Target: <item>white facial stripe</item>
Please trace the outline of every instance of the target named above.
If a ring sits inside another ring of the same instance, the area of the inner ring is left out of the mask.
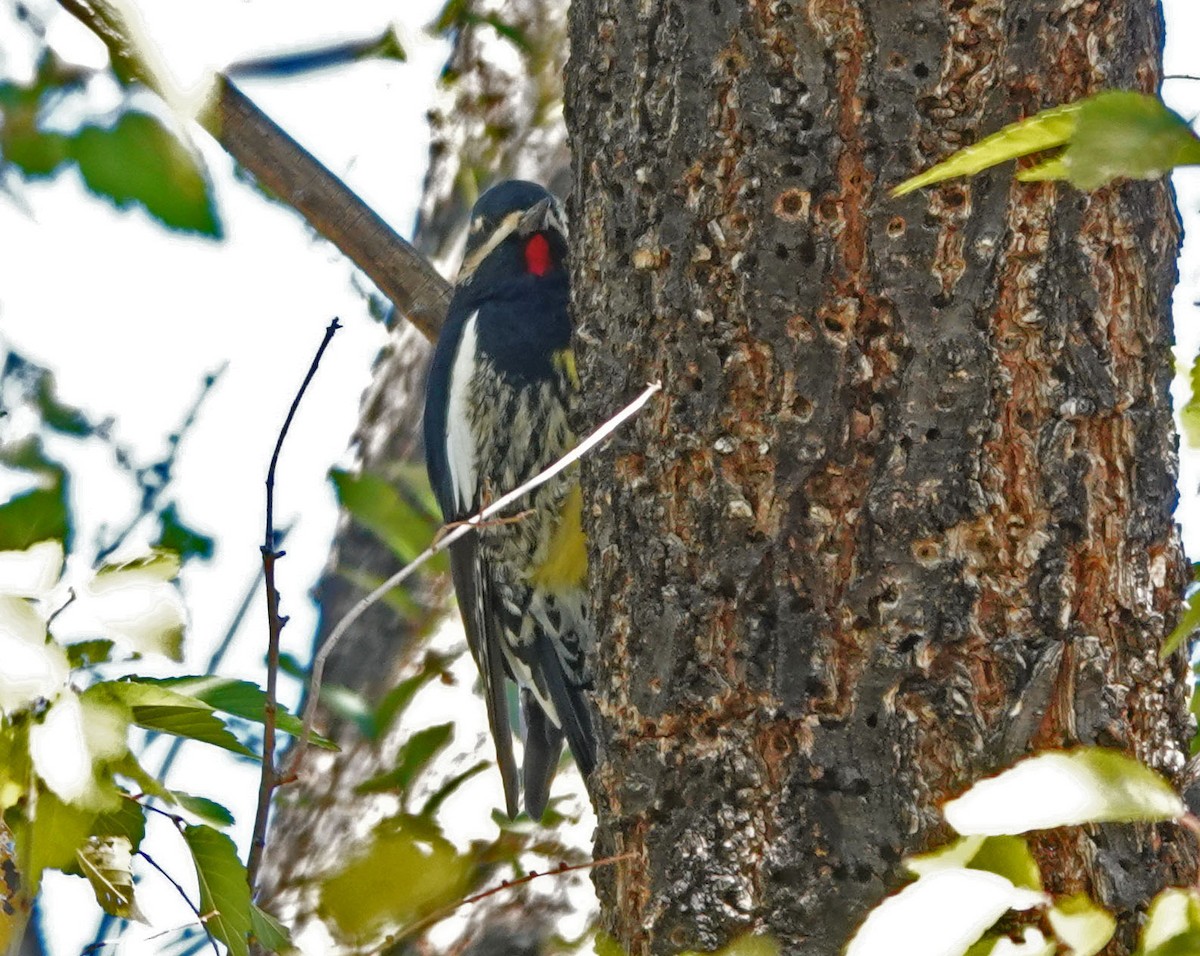
[[[458,278],[459,282],[472,275],[481,262],[489,256],[518,226],[523,213],[519,210],[511,213],[504,219],[484,245],[474,251],[462,264]]]
[[[476,310],[465,323],[451,372],[450,389],[445,437],[448,467],[458,509],[463,514],[473,507],[477,484],[475,439],[472,431],[468,400],[471,381],[474,372],[477,343],[476,323],[479,314]]]
[[[564,208],[561,202],[557,198],[553,198],[548,215],[548,219],[551,226],[559,231],[564,239],[569,239],[569,234],[566,216]]]

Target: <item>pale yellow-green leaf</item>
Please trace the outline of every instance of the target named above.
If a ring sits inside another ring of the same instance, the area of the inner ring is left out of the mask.
[[[0,724],[0,821],[2,814],[15,805],[28,793],[33,776],[31,759],[29,753],[28,729],[27,725]]]
[[[347,939],[358,940],[380,936],[388,930],[409,924],[438,908],[461,899],[469,891],[472,862],[443,837],[429,837],[401,826],[397,831],[379,831],[365,853],[351,860],[323,881],[320,887],[320,912]]]
[[[1062,146],[1063,150],[1016,174],[1020,181],[1067,180],[1080,189],[1092,190],[1120,177],[1147,179],[1159,177],[1177,166],[1200,164],[1200,142],[1187,123],[1157,98],[1132,91],[1106,91],[1071,104],[1050,109],[1005,128],[901,184],[893,190],[894,197],[957,176],[971,175],[1007,160]]]
[[[593,942],[594,956],[628,956],[615,938],[602,930],[596,930]]]
[[[1192,953],[1200,953],[1200,893],[1194,888],[1169,887],[1161,892],[1152,902],[1143,925],[1138,952],[1139,956],[1181,956]]]
[[[1188,376],[1189,393],[1188,399],[1179,412],[1183,432],[1189,448],[1200,448],[1200,354],[1193,361]]]
[[[1160,659],[1164,659],[1174,653],[1200,626],[1200,588],[1184,601],[1182,612],[1175,627],[1166,639],[1160,652]]]
[[[176,802],[171,792],[141,766],[132,753],[126,753],[123,757],[112,763],[112,770],[116,773],[133,782],[137,791],[148,795],[157,797],[172,805]]]
[[[1084,893],[1056,899],[1054,905],[1046,912],[1055,936],[1070,949],[1071,956],[1094,956],[1101,951],[1112,937],[1116,929],[1116,919],[1111,913],[1098,905]]]
[[[923,187],[956,177],[971,175],[1003,162],[1043,150],[1066,145],[1075,129],[1081,105],[1077,103],[1044,111],[1026,119],[1009,125],[978,142],[959,151],[924,172],[905,181],[892,190],[892,196],[898,197]]]
[[[942,869],[921,878],[883,901],[870,912],[847,947],[845,956],[894,956],[899,952],[920,952],[924,956],[961,956],[1008,910],[1023,910],[1044,904],[1046,897],[1042,894],[1016,887],[1008,880],[993,873],[969,869]]]
[[[968,864],[970,868],[995,873],[1009,880],[1020,888],[1038,891],[1042,889],[1041,874],[1036,861],[1025,840],[1019,836],[1002,835],[986,837],[978,852],[974,855]]]
[[[12,833],[0,816],[0,952],[8,952],[10,946],[22,932],[32,907],[32,899],[24,882],[24,876],[20,868],[17,847]]]
[[[97,621],[107,637],[138,653],[162,655],[176,661],[182,660],[182,644],[186,623],[186,613],[177,588],[169,582],[126,580],[123,574],[119,578],[121,585],[93,592],[85,607]]]
[[[66,653],[56,644],[46,642],[46,621],[30,603],[22,598],[0,595],[0,687],[0,711],[10,714],[29,705],[38,698],[53,698],[64,685],[69,674],[69,665]]]
[[[780,956],[780,949],[778,943],[769,936],[761,935],[746,935],[735,940],[725,947],[713,953],[702,954],[694,951],[690,951],[680,956]]]
[[[1062,159],[1067,179],[1078,188],[1086,190],[1096,189],[1117,178],[1153,179],[1162,176],[1176,167],[1200,163],[1200,142],[1185,121],[1156,97],[1129,91],[1107,91],[1082,100],[1077,127]]]
[[[160,654],[178,662],[182,657],[182,642],[186,624],[186,612],[174,581],[180,571],[180,558],[175,552],[158,550],[137,559],[102,568],[88,584],[84,607],[98,622],[108,636],[139,653]]]
[[[1063,154],[1058,154],[1043,160],[1028,168],[1017,170],[1015,177],[1018,181],[1025,182],[1054,181],[1068,179],[1070,174],[1068,165]]]
[[[56,584],[61,574],[63,563],[63,550],[61,541],[49,539],[35,544],[22,551],[0,551],[0,594],[26,598],[44,598]]]
[[[30,861],[27,870],[29,896],[35,896],[44,870],[50,868],[59,869],[73,865],[76,859],[76,851],[87,842],[98,814],[93,810],[63,802],[50,791],[39,788],[32,810],[33,819],[24,821],[15,833],[20,859]]]
[[[965,868],[987,838],[982,836],[972,836],[959,838],[925,853],[908,856],[902,861],[905,867],[914,877],[926,876],[940,870]]]
[[[79,868],[92,886],[97,902],[104,911],[110,915],[147,923],[136,902],[132,869],[132,845],[130,840],[123,836],[92,836],[85,845],[76,851]]]
[[[1008,879],[1019,887],[1034,890],[1042,890],[1039,868],[1025,841],[1020,837],[1004,835],[1000,836],[974,836],[962,837],[927,853],[905,858],[904,865],[914,876],[924,876],[940,870],[956,868],[971,868],[995,873]]]
[[[114,809],[118,798],[110,777],[102,772],[105,764],[124,756],[130,719],[128,711],[113,702],[81,697],[69,688],[55,701],[41,720],[30,728],[30,751],[35,771],[51,790],[65,801],[98,810]]]
[[[181,569],[181,562],[178,553],[164,550],[154,550],[147,554],[131,560],[114,564],[106,564],[98,570],[88,588],[94,593],[104,593],[125,588],[130,586],[168,582],[177,578]]]
[[[1099,822],[1159,821],[1177,819],[1186,811],[1181,798],[1161,776],[1123,753],[1099,748],[1081,748],[1073,750],[1041,753],[1025,759],[996,776],[978,782],[960,797],[945,804],[944,813],[948,823],[963,835],[1018,834],[1034,830]]]
[[[1019,939],[1012,939],[1008,935],[988,934],[967,950],[965,956],[1054,956],[1058,948],[1054,940],[1048,939],[1037,927],[1027,926],[1023,928]]]

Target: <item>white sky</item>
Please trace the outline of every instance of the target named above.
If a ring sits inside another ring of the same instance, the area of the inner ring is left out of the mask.
[[[191,624],[189,665],[200,668],[259,563],[265,470],[277,430],[326,324],[336,314],[344,321],[296,420],[281,463],[277,497],[278,524],[297,521],[279,572],[284,611],[293,617],[285,632],[285,650],[305,657],[316,618],[307,594],[327,559],[336,516],[326,470],[342,459],[383,333],[350,283],[351,268],[329,244],[315,239],[293,213],[266,203],[248,186],[234,181],[230,159],[201,133],[196,139],[212,171],[227,238],[222,244],[169,235],[138,211],[120,213],[87,193],[74,172],[21,188],[24,211],[0,196],[0,260],[8,265],[0,292],[0,331],[20,353],[56,371],[62,399],[116,420],[119,439],[150,460],[193,399],[203,374],[229,361],[224,380],[208,402],[179,459],[174,492],[187,522],[218,539],[216,560],[191,567],[185,581]],[[375,34],[397,14],[410,56],[409,63],[367,63],[294,80],[245,83],[250,96],[404,234],[409,235],[427,159],[428,132],[425,117],[447,47],[422,35],[442,0],[356,0],[338,5],[308,0],[139,0],[148,35],[186,88],[208,69],[253,56]],[[92,937],[94,904],[83,880],[54,879],[50,912],[73,914],[49,925],[56,953],[74,953]],[[97,520],[119,525],[130,506],[119,483],[103,481],[104,461],[83,462],[75,487],[83,536],[95,535]],[[171,780],[175,787],[207,794],[252,793],[256,776],[248,765],[218,764],[227,778],[214,783],[212,762],[198,760],[194,746]],[[1184,252],[1177,302],[1179,355],[1187,366],[1200,345],[1195,303],[1200,296],[1200,244],[1191,241]],[[1194,46],[1200,16],[1195,0],[1165,0],[1169,32],[1167,73],[1200,73]],[[30,4],[50,24],[52,41],[64,55],[93,66],[104,62],[96,42],[48,0]],[[224,672],[262,681],[263,613],[260,605],[251,614]],[[191,914],[152,878],[145,889],[158,929],[185,924]],[[1200,554],[1200,523],[1191,518],[1200,470],[1195,455],[1185,455],[1181,486],[1192,505],[1183,512],[1190,555]],[[1181,213],[1192,230],[1200,219],[1200,173],[1192,170],[1176,177]],[[1169,103],[1190,119],[1200,114],[1200,82],[1170,82],[1164,92]],[[155,953],[161,944],[135,929],[116,951],[131,956]],[[0,21],[0,66],[10,74],[24,68],[2,39],[11,25]],[[242,810],[235,836],[245,846],[252,811]],[[173,837],[161,828],[149,838],[154,846]]]

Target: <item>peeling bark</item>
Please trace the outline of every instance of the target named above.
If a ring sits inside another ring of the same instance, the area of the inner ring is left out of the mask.
[[[747,932],[770,932],[786,953],[837,953],[866,911],[899,883],[899,858],[945,838],[938,803],[1032,749],[1081,743],[1118,747],[1177,778],[1188,738],[1184,656],[1156,659],[1184,585],[1183,555],[1174,521],[1176,453],[1168,387],[1173,372],[1169,307],[1179,229],[1169,186],[1132,182],[1086,194],[1064,186],[1016,184],[1008,168],[894,201],[885,190],[949,152],[1026,114],[1106,88],[1156,89],[1162,28],[1158,7],[1126,0],[709,1],[574,0],[567,114],[574,156],[573,265],[585,423],[598,420],[649,379],[665,381],[663,398],[583,467],[599,642],[594,665],[605,757],[590,783],[600,820],[597,854],[636,853],[636,861],[596,873],[608,928],[632,955],[714,949]],[[1122,918],[1113,953],[1132,949],[1136,910],[1165,882],[1186,880],[1192,850],[1173,828],[1105,827],[1049,833],[1034,843],[1051,891],[1088,890]]]

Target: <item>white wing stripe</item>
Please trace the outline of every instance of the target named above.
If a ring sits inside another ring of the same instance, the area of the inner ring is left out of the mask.
[[[471,383],[475,369],[477,343],[476,324],[478,315],[478,310],[469,317],[463,328],[450,376],[449,400],[446,423],[446,446],[448,467],[458,509],[463,514],[474,506],[477,484],[476,450],[468,402]]]

